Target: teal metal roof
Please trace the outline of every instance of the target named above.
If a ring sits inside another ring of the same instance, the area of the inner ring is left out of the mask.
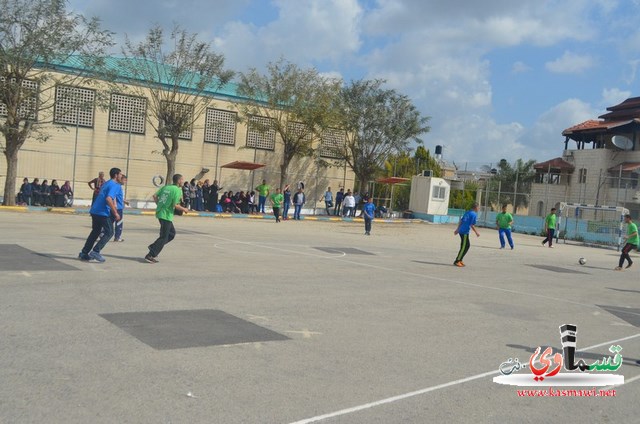
[[[55,70],[61,72],[73,74],[86,74],[100,78],[101,73],[105,72],[111,74],[118,82],[134,84],[142,82],[147,83],[142,75],[135,75],[130,72],[131,69],[142,65],[130,65],[123,63],[127,61],[140,61],[143,59],[136,59],[117,57],[108,57],[104,58],[104,69],[99,70],[91,68],[90,64],[80,56],[71,56],[67,60],[54,63],[46,63],[39,64],[44,68]],[[223,97],[235,99],[246,99],[246,97],[238,95],[238,84],[230,82],[220,87],[214,85],[204,90],[202,94],[214,97]],[[153,81],[168,89],[173,89],[175,82],[169,77],[175,68],[169,65],[163,64],[157,65],[154,63],[152,69],[157,68],[159,75]],[[195,86],[182,86],[181,89],[188,93],[196,90]],[[196,82],[198,77],[196,74],[193,78]]]

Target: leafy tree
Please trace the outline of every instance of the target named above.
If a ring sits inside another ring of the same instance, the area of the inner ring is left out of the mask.
[[[132,94],[149,99],[146,120],[153,129],[162,146],[162,152],[167,164],[166,181],[170,181],[173,176],[181,138],[189,138],[185,135],[192,131],[195,122],[199,120],[214,103],[213,94],[230,81],[234,73],[224,69],[224,56],[213,52],[210,43],[197,41],[197,34],[190,34],[176,25],[166,39],[163,28],[158,25],[150,29],[144,41],[134,45],[127,37],[123,50],[124,60],[119,61],[120,72],[130,76],[134,83],[127,88]],[[167,44],[171,48],[165,51]]]
[[[407,96],[398,93],[394,90],[382,88],[383,80],[361,80],[352,82],[341,90],[337,108],[341,128],[346,131],[346,145],[344,150],[334,152],[345,160],[358,179],[360,191],[364,190],[368,182],[374,179],[383,167],[386,159],[393,154],[407,150],[411,142],[423,143],[419,136],[429,131],[427,124],[429,117],[423,117]]]
[[[423,145],[418,145],[413,155],[411,155],[411,149],[389,156],[385,162],[383,173],[383,177],[390,177],[395,176],[409,179],[425,170],[431,170],[436,178],[442,176],[442,168],[435,158],[431,156],[429,151]],[[399,184],[394,188],[393,203],[392,208],[396,210],[406,210],[409,206],[411,187],[411,182],[404,184]],[[390,195],[390,187],[385,184],[376,184],[375,193],[379,194],[384,193],[388,198]]]
[[[0,0],[0,132],[5,140],[0,147],[6,158],[7,168],[3,202],[5,206],[15,204],[16,183],[18,164],[18,153],[28,138],[46,141],[49,136],[47,129],[50,125],[55,97],[52,92],[57,85],[77,86],[92,84],[88,77],[98,74],[107,50],[112,44],[111,33],[102,29],[97,18],[88,19],[81,15],[67,11],[67,2],[63,0]],[[52,65],[66,63],[73,59],[82,69],[90,69],[91,73],[62,74],[52,72]]]
[[[449,208],[458,209],[468,210],[475,203],[477,190],[479,189],[479,185],[474,182],[465,182],[465,186],[464,190],[452,190],[450,195]]]
[[[517,213],[517,209],[521,207],[528,207],[530,199],[528,195],[531,189],[531,185],[535,178],[535,170],[533,167],[536,161],[532,160],[525,161],[519,158],[511,165],[507,160],[503,159],[498,162],[497,171],[488,183],[490,184],[490,189],[489,202],[499,208],[503,204],[511,204],[514,208],[514,213]],[[498,199],[498,191],[500,191],[500,196]]]
[[[261,132],[272,130],[279,136],[283,149],[283,154],[280,166],[280,187],[284,186],[290,163],[294,158],[312,156],[314,152],[313,145],[322,137],[322,132],[334,122],[332,118],[332,106],[339,91],[339,81],[321,76],[315,68],[301,69],[296,65],[282,59],[267,65],[266,73],[262,74],[255,68],[246,73],[241,73],[238,93],[250,99],[237,104],[251,128]],[[251,117],[266,117],[268,124],[249,119]]]

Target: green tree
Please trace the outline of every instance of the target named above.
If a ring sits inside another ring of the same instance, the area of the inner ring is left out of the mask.
[[[423,145],[418,145],[413,155],[410,149],[390,155],[385,162],[382,177],[392,177],[392,176],[410,179],[415,175],[421,174],[425,170],[431,170],[436,178],[442,176],[442,169],[439,163],[431,156],[429,151]],[[411,181],[405,183],[397,184],[393,190],[393,205],[390,205],[393,210],[406,210],[409,206],[411,187]],[[391,190],[388,184],[375,184],[375,193],[380,197],[384,196],[390,198]]]
[[[5,140],[0,147],[6,158],[7,166],[3,204],[15,205],[16,182],[18,165],[18,153],[28,138],[44,141],[48,139],[55,96],[51,92],[58,85],[74,86],[91,84],[90,76],[94,77],[98,74],[107,50],[113,44],[110,32],[102,29],[97,18],[88,19],[81,15],[67,11],[67,2],[63,0],[0,0],[0,132]],[[91,74],[64,74],[52,72],[52,65],[65,63],[74,59],[80,67],[92,70]]]
[[[280,188],[285,183],[291,161],[295,158],[312,156],[314,152],[313,146],[320,140],[323,132],[335,122],[332,116],[333,106],[340,87],[340,81],[322,76],[314,68],[302,69],[295,65],[282,59],[277,62],[268,63],[265,75],[254,69],[246,73],[241,73],[238,93],[250,100],[237,103],[250,128],[263,132],[271,130],[278,134],[283,148],[283,154],[280,166]],[[249,117],[263,117],[269,120],[250,120]]]
[[[149,97],[146,119],[155,132],[162,145],[162,152],[167,164],[166,181],[170,181],[175,172],[175,166],[179,150],[180,140],[189,137],[195,122],[199,120],[214,103],[213,95],[232,79],[234,73],[224,68],[224,56],[214,53],[210,43],[198,41],[197,34],[190,34],[176,25],[167,38],[161,26],[157,25],[150,29],[145,40],[137,44],[132,43],[127,37],[123,50],[124,60],[119,61],[120,73],[127,75],[135,82],[127,90],[133,94],[145,98]],[[166,46],[170,46],[169,51],[165,50]]]
[[[456,209],[468,210],[475,203],[477,190],[479,189],[479,185],[474,182],[465,182],[465,186],[464,190],[452,190],[450,195],[449,208]]]
[[[383,80],[358,80],[342,88],[338,101],[337,109],[340,122],[340,128],[346,131],[345,150],[334,152],[345,160],[356,176],[360,191],[364,191],[368,182],[374,179],[379,173],[390,155],[407,150],[411,142],[423,143],[419,136],[429,131],[428,117],[422,116],[407,96],[400,94],[394,90],[382,88]]]
[[[499,208],[502,204],[511,204],[514,208],[514,213],[517,213],[517,209],[521,207],[529,207],[529,196],[531,185],[535,178],[535,170],[533,167],[536,161],[532,160],[525,161],[521,159],[517,159],[512,165],[505,159],[501,159],[498,164],[496,174],[489,180],[490,188],[489,202]],[[498,199],[498,191],[501,193]]]

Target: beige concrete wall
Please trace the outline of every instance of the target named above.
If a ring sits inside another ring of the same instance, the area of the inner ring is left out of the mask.
[[[155,137],[153,127],[147,122],[145,135],[123,133],[108,130],[109,111],[95,108],[94,128],[78,128],[78,134],[75,190],[77,199],[90,199],[91,193],[86,182],[96,177],[99,170],[107,173],[111,167],[126,168],[129,137],[131,142],[129,162],[127,197],[133,200],[150,200],[156,189],[152,183],[153,176],[166,174],[166,161],[160,153],[163,144]],[[282,153],[282,142],[277,136],[275,151],[257,150],[245,147],[247,136],[247,124],[237,123],[234,146],[218,144],[204,142],[204,124],[205,118],[204,113],[194,126],[192,140],[181,140],[176,167],[176,171],[190,179],[197,176],[203,167],[211,170],[201,178],[214,180],[216,173],[216,155],[219,150],[218,166],[237,160],[265,163],[266,167],[256,171],[254,187],[264,178],[273,186],[279,184]],[[18,189],[24,177],[63,181],[72,180],[76,126],[69,126],[64,130],[52,124],[44,128],[51,137],[44,143],[29,138],[20,152],[17,187]],[[293,160],[290,166],[287,181],[292,184],[301,180],[305,182],[309,201],[319,199],[329,185],[335,192],[343,185],[351,189],[354,185],[354,176],[351,170],[338,163],[329,167],[318,167],[312,158]],[[250,188],[251,171],[220,170],[221,182],[226,190],[246,190]],[[218,98],[211,107],[224,110],[236,110],[231,102]],[[4,185],[6,173],[6,163],[3,155],[0,159],[0,184]],[[40,118],[46,120],[51,118],[43,113]]]
[[[570,150],[564,151],[563,158],[574,166],[575,168],[568,185],[533,184],[532,189],[529,215],[538,215],[538,203],[543,201],[545,211],[559,202],[595,204],[597,196],[599,205],[614,206],[617,200],[619,205],[623,204],[625,194],[623,189],[619,192],[604,178],[613,176],[609,169],[624,162],[640,162],[640,150],[632,151],[624,151],[609,148],[605,149]],[[634,197],[636,195],[635,190],[628,190],[626,206],[632,209],[637,209],[640,204]],[[587,176],[585,184],[579,181],[579,172],[582,168],[587,169]],[[600,185],[600,193],[598,194],[598,185]]]

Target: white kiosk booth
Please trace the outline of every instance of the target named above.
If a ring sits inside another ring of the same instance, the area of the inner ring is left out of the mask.
[[[457,221],[457,217],[449,217],[448,214],[448,209],[451,187],[448,181],[441,178],[419,175],[412,178],[409,209],[413,212],[414,217],[436,223],[453,223],[453,218]]]

